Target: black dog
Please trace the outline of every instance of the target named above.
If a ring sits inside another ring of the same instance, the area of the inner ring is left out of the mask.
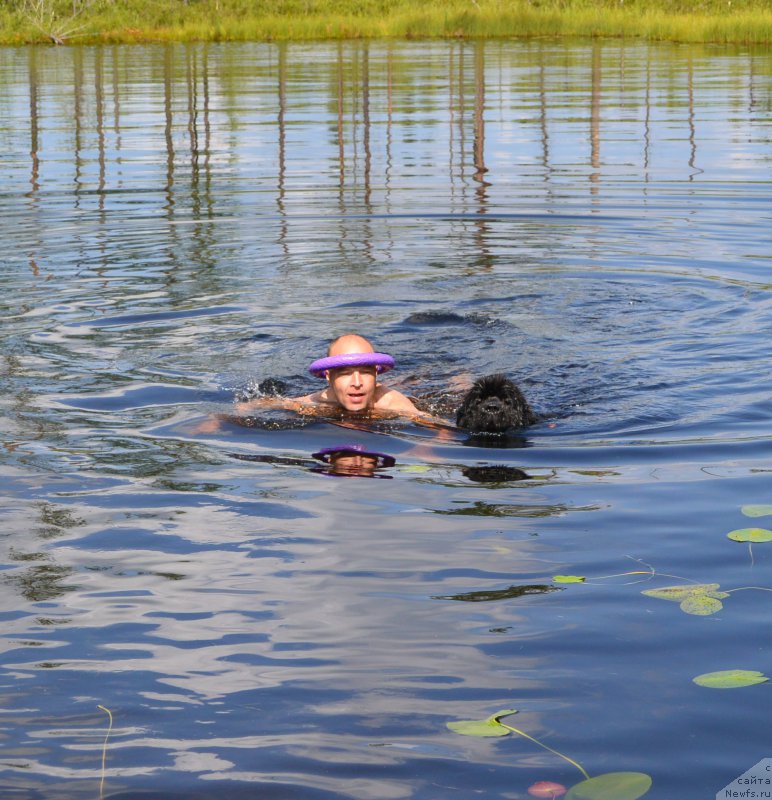
[[[500,434],[512,428],[521,428],[534,423],[537,419],[522,393],[515,384],[504,375],[498,374],[479,378],[464,397],[457,413],[456,423],[459,428],[466,429],[473,433],[491,433]]]

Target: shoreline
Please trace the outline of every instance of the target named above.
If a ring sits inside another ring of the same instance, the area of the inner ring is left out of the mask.
[[[346,0],[280,0],[265,7],[259,2],[247,7],[243,0],[189,0],[185,5],[134,0],[118,8],[112,0],[73,0],[63,5],[57,0],[44,0],[35,6],[9,5],[0,1],[0,45],[56,44],[61,45],[175,42],[382,40],[513,38],[522,39],[628,39],[634,41],[765,45],[772,42],[772,10],[764,0],[710,0],[698,4],[685,0],[596,0],[470,0],[417,7],[406,0],[360,0],[354,5]]]

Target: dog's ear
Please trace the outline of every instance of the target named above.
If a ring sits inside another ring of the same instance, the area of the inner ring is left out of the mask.
[[[470,393],[468,393],[463,399],[461,404],[457,410],[456,419],[456,426],[460,428],[467,428],[469,424],[468,419],[470,400]]]

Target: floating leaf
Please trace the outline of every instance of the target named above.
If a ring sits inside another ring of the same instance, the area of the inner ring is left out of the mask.
[[[652,784],[652,778],[647,774],[635,772],[615,772],[600,775],[581,782],[571,787],[563,800],[636,800],[648,792]]]
[[[399,468],[401,472],[408,473],[424,473],[429,471],[433,468],[428,465],[404,465]]]
[[[687,598],[681,602],[680,606],[681,610],[688,614],[695,615],[705,616],[713,614],[719,611],[723,608],[723,604],[719,600],[707,595],[699,595]]]
[[[552,748],[525,732],[507,724],[500,722],[500,718],[506,716],[517,713],[517,709],[504,709],[483,720],[467,720],[450,722],[446,724],[449,729],[463,735],[489,737],[495,737],[504,736],[511,732],[516,733],[574,766],[589,780],[589,775],[580,764],[567,756]]]
[[[566,575],[557,575],[552,578],[553,582],[560,583],[578,583],[585,582],[586,578],[582,576]]]
[[[746,516],[751,517],[759,517],[772,515],[772,505],[746,505],[741,508],[741,512]]]
[[[689,585],[667,587],[656,589],[643,590],[641,594],[661,599],[680,602],[688,598],[701,595],[706,595],[710,596],[719,589],[720,584],[691,584]],[[721,595],[726,596],[726,593],[716,593]]]
[[[512,731],[503,725],[498,721],[502,717],[517,713],[517,709],[506,709],[498,712],[483,720],[464,720],[451,722],[447,723],[447,727],[451,730],[462,735],[482,737],[498,737],[507,735]]]
[[[715,613],[723,608],[722,600],[730,595],[726,592],[716,591],[720,588],[720,584],[695,584],[682,586],[667,587],[659,589],[643,590],[641,594],[661,599],[680,602],[680,607],[685,613],[705,616]]]
[[[761,528],[745,528],[734,530],[727,534],[728,538],[735,541],[742,542],[760,543],[772,541],[772,531]]]
[[[759,684],[770,680],[760,672],[748,670],[725,670],[700,675],[694,678],[693,682],[704,687],[721,689],[730,688],[737,688]]]

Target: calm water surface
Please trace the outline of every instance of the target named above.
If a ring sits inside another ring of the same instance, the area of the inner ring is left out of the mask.
[[[575,766],[519,736],[475,738],[454,734],[445,723],[517,708],[509,722],[597,774],[631,770],[652,776],[651,798],[704,800],[772,752],[770,684],[716,691],[692,683],[698,674],[737,667],[772,674],[772,595],[757,588],[730,593],[715,614],[696,616],[641,590],[691,582],[772,589],[772,544],[736,544],[726,533],[771,522],[743,515],[743,505],[772,503],[772,277],[771,86],[769,49],[603,44],[410,43],[0,49],[0,213],[2,442],[0,783],[3,798],[145,797],[418,800],[523,798],[537,779],[572,785],[583,778]],[[543,419],[522,438],[493,443],[394,422],[359,430],[275,414],[204,435],[196,426],[269,377],[303,393],[316,386],[305,370],[333,334],[357,329],[399,359],[394,378],[432,407],[455,376],[504,371],[517,380]],[[352,442],[393,457],[371,477],[335,477],[314,452]],[[586,576],[583,584],[554,583],[560,574]]]

